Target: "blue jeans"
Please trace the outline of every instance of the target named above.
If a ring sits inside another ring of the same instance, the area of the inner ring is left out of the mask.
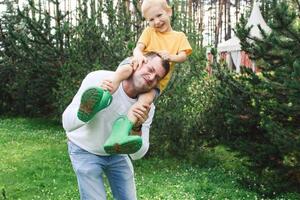
[[[77,177],[78,184],[80,195],[81,200],[106,200],[106,194],[104,185],[103,180],[103,173],[107,176],[114,198],[118,200],[133,200],[137,199],[136,195],[136,191],[134,179],[134,175],[133,166],[128,156],[126,155],[101,156],[90,153],[81,148],[70,141],[68,141],[68,150],[73,167]]]

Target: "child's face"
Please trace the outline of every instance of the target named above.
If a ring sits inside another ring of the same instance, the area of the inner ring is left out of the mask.
[[[172,28],[170,22],[170,18],[172,14],[172,10],[167,10],[163,9],[160,5],[153,5],[149,7],[144,14],[145,19],[148,21],[150,27],[154,28],[156,31],[161,32],[167,32],[172,30]]]

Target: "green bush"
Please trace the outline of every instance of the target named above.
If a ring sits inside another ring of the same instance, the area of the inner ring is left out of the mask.
[[[51,23],[51,16],[45,11],[31,3],[27,6],[19,10],[14,9],[11,2],[6,2],[8,9],[1,19],[1,28],[3,33],[0,38],[1,45],[0,56],[1,60],[0,65],[1,78],[3,85],[0,90],[0,112],[5,114],[10,113],[18,115],[53,117],[58,118],[78,88],[83,78],[92,70],[101,69],[115,70],[119,62],[126,57],[132,54],[132,52],[138,32],[129,31],[125,29],[126,25],[135,26],[130,20],[130,16],[125,7],[124,2],[118,6],[114,6],[112,1],[106,0],[101,7],[92,16],[88,16],[86,1],[82,3],[81,7],[78,11],[79,15],[76,26],[71,23],[68,14],[58,10],[55,17],[55,27]],[[106,23],[106,18],[102,16],[107,14],[109,23]],[[59,2],[51,2],[56,4],[59,8]]]
[[[61,115],[66,108],[68,104],[69,104],[79,88],[81,84],[81,80],[90,72],[95,70],[99,70],[101,68],[97,65],[93,66],[94,65],[81,65],[77,63],[66,63],[61,69],[61,74],[63,74],[59,80],[57,81],[58,85],[57,89],[54,89],[54,93],[56,98],[56,100],[54,104],[56,107],[57,113],[54,118],[58,120],[59,121],[61,117]]]
[[[29,10],[25,7],[23,11],[15,10],[8,6],[8,12],[1,20],[3,27],[3,34],[1,38],[1,64],[1,77],[4,87],[0,89],[3,96],[1,100],[3,107],[3,111],[16,114],[29,116],[38,115],[47,115],[53,111],[53,93],[51,92],[51,88],[56,87],[56,78],[58,74],[58,65],[59,61],[56,50],[58,50],[51,46],[52,39],[49,34],[49,30],[50,22],[46,16],[38,21],[34,18],[30,18]],[[49,37],[49,45],[40,45],[45,43],[44,39]],[[42,30],[46,32],[43,36],[38,33]]]
[[[175,74],[169,86],[159,99],[156,106],[156,111],[151,137],[151,148],[154,153],[162,153],[176,155],[189,155],[189,152],[197,153],[203,148],[204,142],[203,138],[211,133],[206,132],[203,127],[202,115],[212,106],[213,99],[215,95],[211,89],[211,87],[215,82],[209,78],[204,68],[205,67],[204,50],[194,48],[193,53],[187,62],[175,67]]]
[[[251,43],[245,39],[249,33],[243,22],[238,26],[237,33],[241,39],[244,50],[249,53],[252,58],[257,60],[262,63],[261,67],[262,73],[254,76],[257,81],[253,84],[250,80],[246,80],[246,83],[251,84],[254,99],[253,103],[258,114],[258,121],[257,126],[259,129],[259,138],[263,138],[268,142],[261,146],[260,150],[256,155],[259,159],[258,165],[263,168],[264,174],[272,174],[279,177],[276,183],[287,181],[286,188],[292,189],[293,185],[289,184],[294,182],[294,188],[298,188],[295,185],[300,183],[300,134],[299,130],[300,108],[300,75],[299,71],[300,67],[299,63],[300,59],[299,46],[300,31],[298,22],[299,20],[299,11],[294,7],[289,7],[285,2],[277,3],[275,1],[272,12],[272,19],[269,24],[272,29],[272,33],[268,34],[263,33],[264,39]]]

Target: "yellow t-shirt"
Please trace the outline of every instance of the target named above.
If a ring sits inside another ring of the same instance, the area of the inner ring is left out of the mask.
[[[146,27],[148,28],[145,28],[138,41],[138,43],[141,43],[145,45],[145,48],[144,53],[151,51],[155,52],[165,50],[169,52],[169,54],[176,54],[180,52],[181,51],[185,51],[185,52],[187,56],[191,54],[192,53],[192,49],[187,39],[186,35],[182,32],[172,31],[163,33],[155,31],[155,29],[150,27]],[[170,65],[170,70],[168,74],[159,82],[159,88],[162,92],[166,87],[171,78],[174,68],[175,63],[171,62]]]

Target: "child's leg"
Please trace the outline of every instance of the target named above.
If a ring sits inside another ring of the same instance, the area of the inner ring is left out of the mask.
[[[134,125],[138,122],[138,118],[134,116],[134,114],[133,110],[136,105],[137,107],[137,104],[142,105],[149,105],[149,107],[157,95],[157,91],[154,89],[149,92],[139,96],[138,102],[135,103],[130,109],[128,113],[128,116],[123,116],[116,120],[114,123],[111,134],[107,141],[105,142],[104,147],[105,151],[109,154],[128,154],[137,152],[141,147],[142,145],[142,139],[140,136],[134,135],[130,135],[130,133]]]
[[[132,128],[133,124],[128,120],[127,116],[120,116],[114,123],[112,129],[111,134],[104,144],[104,149],[106,153],[111,154],[131,154],[136,152],[141,148],[142,144],[142,139],[140,136],[134,135],[129,135],[129,133]]]
[[[80,120],[86,122],[90,121],[98,112],[110,105],[110,104],[112,100],[112,95],[118,88],[121,82],[122,81],[128,78],[131,74],[133,70],[130,64],[123,64],[121,63],[115,72],[113,76],[113,77],[106,79],[108,80],[103,80],[101,87],[96,87],[90,88],[87,90],[82,94],[80,106],[77,115]],[[127,62],[126,58],[125,61]],[[124,60],[123,63],[125,63]]]
[[[111,79],[112,83],[112,87],[111,90],[109,90],[112,95],[117,89],[122,81],[125,80],[132,74],[133,70],[132,66],[130,64],[126,64],[118,67],[113,76]],[[103,89],[107,89],[109,88],[105,88]]]
[[[133,72],[133,68],[131,65],[131,58],[129,57],[127,58],[126,58],[119,64],[117,69],[112,77],[108,77],[107,79],[102,81],[102,85],[101,86],[102,89],[107,90],[112,94],[117,90],[119,86],[122,81],[127,79],[132,73]]]
[[[138,120],[137,117],[134,116],[133,109],[136,104],[142,105],[146,105],[146,106],[150,107],[150,106],[153,102],[157,94],[157,93],[156,89],[152,89],[152,90],[146,93],[142,94],[138,97],[138,101],[132,106],[128,112],[127,116],[130,121],[134,124],[136,124]]]

